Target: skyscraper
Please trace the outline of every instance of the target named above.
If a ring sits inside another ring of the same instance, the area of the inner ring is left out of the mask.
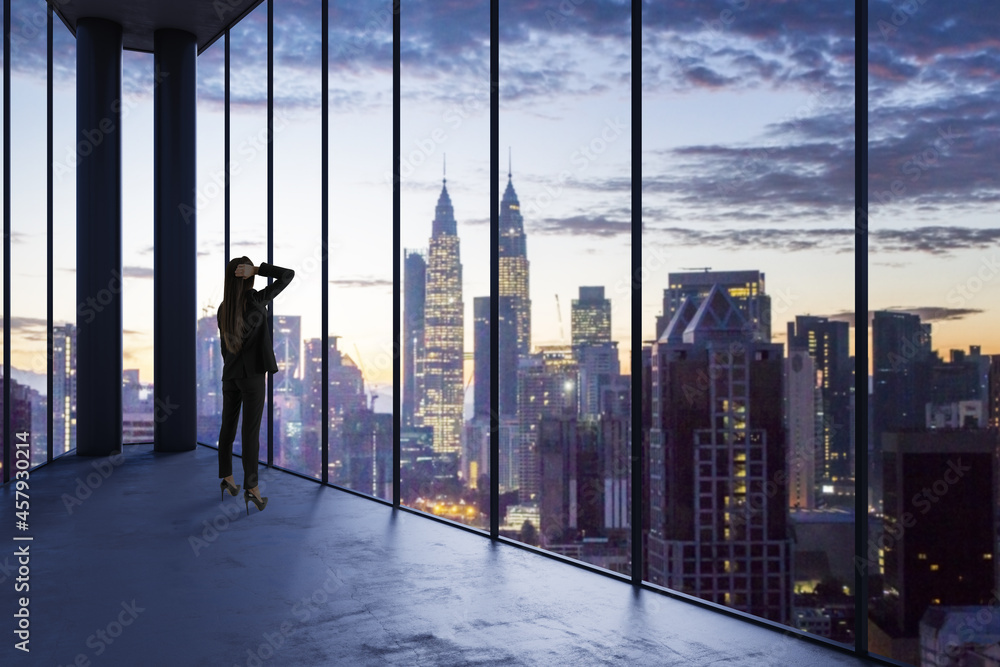
[[[822,431],[823,412],[822,396],[817,380],[813,357],[805,350],[791,349],[784,361],[785,416],[785,427],[788,439],[788,466],[789,508],[816,509],[817,469],[822,470],[821,462],[817,462],[817,437]]]
[[[403,298],[403,380],[401,404],[401,419],[403,427],[411,427],[415,425],[415,415],[420,411],[423,392],[423,381],[422,360],[424,356],[424,327],[425,315],[426,261],[422,252],[414,250],[407,250],[404,255]]]
[[[672,273],[668,275],[669,287],[664,290],[663,307],[663,315],[656,318],[656,339],[661,336],[686,297],[690,297],[701,303],[713,286],[717,284],[726,291],[740,310],[746,320],[744,335],[765,342],[771,342],[771,302],[765,291],[765,277],[763,273],[755,270],[735,271],[706,271]]]
[[[883,432],[911,429],[921,429],[925,427],[925,403],[929,396],[930,362],[932,356],[930,324],[922,323],[918,315],[900,312],[874,311],[872,323],[873,349],[873,388],[875,437],[880,438]]]
[[[604,297],[604,286],[579,286],[579,298],[572,300],[571,321],[571,341],[575,350],[581,345],[599,344],[611,341],[611,301]]]
[[[429,246],[426,275],[425,310],[424,410],[419,425],[433,428],[433,446],[435,452],[460,452],[464,395],[463,370],[464,342],[464,306],[462,298],[462,268],[460,260],[459,239],[452,204],[444,181],[437,205]]]
[[[297,394],[296,384],[300,380],[299,373],[301,350],[301,315],[273,315],[274,333],[273,337],[275,358],[279,369],[274,387],[275,392],[291,394]]]
[[[990,605],[996,585],[996,553],[998,436],[995,429],[962,429],[936,432],[893,432],[885,434],[883,452],[885,477],[884,532],[877,545],[884,550],[886,588],[894,591],[878,623],[891,636],[917,637],[921,615],[932,605]]]
[[[812,359],[818,378],[822,400],[821,415],[817,414],[817,429],[819,458],[816,462],[820,469],[821,479],[829,482],[848,480],[851,476],[851,462],[850,399],[852,379],[852,359],[849,354],[849,324],[845,321],[831,321],[824,317],[800,316],[787,324],[787,335],[789,358],[795,351],[806,351]]]
[[[553,416],[575,417],[577,413],[578,397],[578,367],[569,346],[547,346],[520,361],[518,376],[519,484],[519,503],[537,503],[539,491],[539,467],[538,432],[540,420],[544,417]]]
[[[785,482],[785,437],[782,425],[782,345],[746,339],[746,317],[725,288],[717,284],[700,303],[688,296],[652,350],[652,427],[650,433],[650,530],[648,542],[649,579],[654,583],[787,624],[791,613],[791,543],[787,531],[787,494]]]
[[[341,352],[338,347],[338,336],[330,335],[328,347],[328,372],[329,378],[327,416],[325,423],[329,430],[329,461],[334,465],[345,456],[344,425],[349,415],[367,409],[363,376],[360,369],[349,356]],[[318,379],[321,392],[322,377]],[[331,476],[338,484],[339,477]]]
[[[531,353],[531,305],[529,295],[529,266],[526,254],[526,241],[519,201],[512,185],[512,173],[508,167],[508,182],[501,201],[499,216],[499,319],[497,330],[500,361],[500,366],[497,370],[500,395],[498,399],[501,416],[506,417],[508,424],[518,423],[519,429],[521,421],[518,416],[519,388],[519,363]],[[521,457],[521,434],[511,433],[517,445],[515,456]],[[516,475],[520,478],[522,473],[519,469]]]
[[[501,201],[499,220],[500,231],[499,250],[499,297],[511,296],[515,319],[517,357],[523,357],[531,352],[531,320],[529,290],[529,265],[526,255],[526,242],[519,202],[513,187],[509,168],[507,185]],[[501,338],[499,345],[503,346],[508,342]]]
[[[882,464],[882,442],[884,433],[912,429],[923,430],[926,425],[925,407],[930,395],[929,389],[932,360],[930,323],[922,323],[918,315],[888,311],[874,311],[872,318],[873,385],[872,390],[872,440],[869,444],[869,473],[871,494],[877,508],[883,501]]]
[[[53,392],[52,396],[53,418],[53,454],[58,455],[76,447],[76,324],[68,323],[62,326],[53,327]],[[221,366],[219,366],[219,376],[221,380]],[[214,342],[218,345],[217,334]],[[221,413],[221,399],[219,403]]]
[[[499,344],[499,363],[498,374],[499,396],[498,400],[500,415],[516,420],[517,409],[518,375],[519,355],[516,343],[516,334],[517,314],[514,306],[516,299],[510,296],[499,296],[498,301],[499,320],[497,324],[497,333]]]

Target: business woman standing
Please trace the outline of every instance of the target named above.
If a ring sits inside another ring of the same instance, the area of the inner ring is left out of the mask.
[[[227,265],[224,287],[224,298],[217,315],[223,359],[223,407],[219,441],[219,474],[223,496],[227,489],[234,497],[239,490],[232,477],[232,452],[241,405],[243,409],[242,437],[245,505],[248,513],[251,500],[261,512],[269,499],[259,495],[258,484],[259,432],[266,391],[266,373],[278,373],[267,317],[266,304],[289,285],[294,276],[294,270],[265,263],[256,268],[248,257],[232,259]],[[277,278],[275,282],[260,291],[253,290],[254,275]]]

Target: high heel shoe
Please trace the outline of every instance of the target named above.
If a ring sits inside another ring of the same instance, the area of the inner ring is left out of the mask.
[[[232,496],[236,496],[240,489],[240,485],[233,485],[229,483],[227,479],[222,479],[220,484],[220,488],[222,491],[222,499],[224,499],[224,495],[226,490],[228,490]]]
[[[258,500],[257,496],[252,493],[248,490],[244,490],[244,496],[247,513],[248,516],[249,512],[249,502],[252,501],[260,512],[266,507],[268,501],[268,497],[263,497],[262,499]]]

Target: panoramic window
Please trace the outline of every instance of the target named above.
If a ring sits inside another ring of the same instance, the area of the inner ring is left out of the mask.
[[[854,206],[854,2],[833,0],[813,3],[690,3],[670,2],[652,4],[643,16],[643,339],[651,338],[644,400],[649,420],[646,464],[647,513],[645,580],[850,645],[854,640]]]
[[[997,40],[998,18],[989,2],[894,4],[878,0],[869,3],[868,70],[870,240],[868,259],[870,382],[868,543],[863,561],[869,582],[869,651],[914,665],[996,664],[996,506],[1000,351],[994,338],[1000,316],[995,307],[1000,290],[996,250],[997,159],[1000,137],[995,107],[999,92],[1000,44]]]

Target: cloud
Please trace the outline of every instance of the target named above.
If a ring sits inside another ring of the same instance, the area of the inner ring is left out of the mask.
[[[328,281],[331,285],[344,288],[393,288],[394,284],[393,280],[389,279],[371,278],[347,278],[343,279],[335,279]]]
[[[829,252],[849,252],[853,250],[855,234],[853,228],[744,228],[710,229],[695,227],[660,227],[652,226],[647,229],[647,234],[665,234],[669,236],[668,245],[675,246],[718,248],[728,250],[739,250],[751,248],[788,251],[822,250]]]
[[[47,320],[43,318],[23,317],[13,316],[10,320],[11,328],[12,332],[26,333],[41,328],[43,332],[47,326]],[[4,320],[0,316],[0,326],[2,326]]]
[[[923,307],[895,307],[883,310],[918,315],[922,322],[931,323],[935,322],[960,320],[985,312],[981,309],[961,308],[952,308],[937,306],[925,306]],[[828,319],[836,321],[847,321],[851,327],[856,327],[856,317],[854,312],[841,311],[842,312],[826,315]],[[871,328],[874,311],[868,311],[868,328]]]
[[[869,250],[877,252],[919,252],[934,255],[948,255],[957,250],[972,249],[983,250],[1000,242],[1000,228],[976,228],[952,226],[929,226],[920,228],[900,229],[884,229],[875,231],[870,235],[873,243]]]
[[[154,276],[154,272],[152,267],[128,266],[124,266],[122,271],[123,277],[148,279],[152,280]]]
[[[927,205],[972,207],[992,212],[1000,198],[1000,151],[996,150],[1000,133],[1000,116],[995,112],[1000,86],[1000,18],[988,0],[976,0],[950,5],[946,3],[917,3],[909,12],[889,0],[873,0],[869,9],[869,120],[870,210],[895,217]]]
[[[631,231],[631,220],[627,219],[616,220],[602,215],[582,215],[554,218],[544,218],[527,224],[526,233],[552,234],[559,235],[610,237],[621,235],[629,235]]]
[[[817,250],[829,252],[843,253],[855,251],[855,228],[846,226],[821,228],[799,227],[761,227],[748,225],[744,227],[720,227],[703,225],[681,226],[665,226],[648,222],[658,219],[658,211],[650,210],[643,213],[648,225],[644,228],[647,235],[666,235],[669,239],[668,244],[676,246],[716,248],[730,250],[752,248],[789,251]],[[1000,228],[981,228],[929,226],[910,229],[881,229],[870,232],[868,238],[868,251],[870,256],[909,252],[946,256],[960,250],[985,250],[1000,243]],[[898,266],[898,262],[887,261],[889,266]]]
[[[803,121],[782,121],[766,128],[767,140],[739,145],[707,144],[682,146],[648,153],[643,176],[643,192],[659,202],[667,202],[682,210],[698,209],[699,218],[745,220],[756,216],[777,221],[808,217],[815,219],[842,220],[852,214],[854,196],[854,152],[853,131],[843,117],[835,120],[826,114]]]

